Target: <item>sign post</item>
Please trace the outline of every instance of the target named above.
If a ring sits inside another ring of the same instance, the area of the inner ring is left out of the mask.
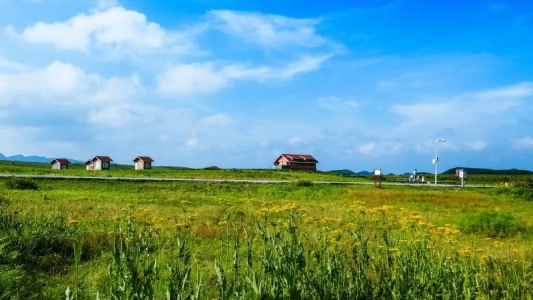
[[[461,187],[464,187],[465,183],[466,174],[466,170],[463,169],[465,168],[457,168],[456,171],[456,176],[460,178],[461,183]]]
[[[374,172],[374,181],[375,185],[379,184],[380,189],[381,188],[382,174],[381,169],[375,169]]]

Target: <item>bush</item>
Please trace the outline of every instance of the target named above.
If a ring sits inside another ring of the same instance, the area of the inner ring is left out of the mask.
[[[477,233],[485,235],[488,237],[496,237],[503,238],[512,236],[524,230],[519,221],[510,212],[490,211],[477,211],[479,212],[463,217],[459,222],[459,228],[466,233]]]
[[[510,187],[500,187],[493,190],[492,193],[495,195],[509,195],[516,198],[528,201],[533,201],[533,181],[527,181],[525,182],[520,182],[512,184]]]
[[[314,185],[312,181],[308,180],[299,180],[295,182],[295,185],[299,187],[309,187]]]
[[[221,170],[221,168],[217,166],[207,166],[209,167],[205,167],[202,169],[207,170]]]
[[[36,182],[28,178],[16,178],[14,177],[9,179],[6,183],[6,187],[9,189],[24,190],[37,190],[40,188],[39,187]]]

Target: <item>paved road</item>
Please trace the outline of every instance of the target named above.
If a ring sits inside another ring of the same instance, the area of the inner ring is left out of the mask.
[[[38,179],[76,180],[104,180],[127,181],[151,181],[184,182],[222,182],[270,184],[292,183],[296,181],[289,180],[261,180],[239,179],[213,179],[191,178],[165,178],[143,177],[120,177],[98,176],[72,176],[50,175],[11,174],[0,174],[0,177],[12,177]],[[318,184],[354,185],[374,185],[374,182],[363,182],[329,181],[312,181],[313,183]],[[435,184],[419,184],[392,182],[382,182],[382,186],[408,186],[424,188],[425,187],[435,187]],[[495,188],[491,185],[465,185],[464,188]],[[447,184],[438,184],[437,187],[460,187],[459,185]]]

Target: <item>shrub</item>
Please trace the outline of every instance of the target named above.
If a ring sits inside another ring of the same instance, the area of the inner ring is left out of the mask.
[[[309,187],[314,185],[314,183],[312,181],[308,180],[299,180],[295,182],[295,185],[299,187]]]
[[[221,168],[217,166],[207,166],[209,167],[205,167],[202,169],[207,170],[221,170]]]
[[[500,187],[493,190],[492,193],[495,195],[509,195],[516,198],[528,201],[533,201],[533,185],[530,184],[532,183],[526,182],[519,182],[521,183],[516,183],[514,184],[510,187]]]
[[[6,186],[8,189],[25,190],[37,190],[40,188],[39,187],[36,182],[28,178],[17,178],[13,177],[6,181]]]
[[[503,238],[512,236],[524,230],[519,221],[510,212],[490,211],[479,211],[473,214],[468,215],[460,219],[459,224],[459,228],[466,233],[477,233],[485,235],[488,237],[498,237]]]

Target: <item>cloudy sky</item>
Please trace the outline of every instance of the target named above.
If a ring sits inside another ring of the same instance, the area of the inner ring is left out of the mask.
[[[316,156],[321,170],[347,168],[356,171],[381,168],[386,172],[405,172],[415,168],[431,172],[436,138],[445,138],[446,142],[438,144],[441,170],[458,166],[533,169],[533,3],[529,1],[424,1],[404,0],[320,1],[286,0],[259,1],[241,0],[190,0],[168,1],[144,0],[0,0],[0,153],[65,157],[83,160],[95,155],[110,155],[117,163],[129,163],[136,155],[151,155],[159,165],[198,167],[215,165],[228,168],[269,168],[279,153],[306,153]]]

